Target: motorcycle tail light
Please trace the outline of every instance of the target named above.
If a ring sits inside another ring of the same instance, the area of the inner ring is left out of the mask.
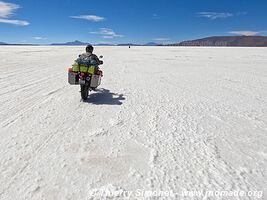
[[[103,76],[103,72],[100,70],[98,70],[96,74],[102,76]]]

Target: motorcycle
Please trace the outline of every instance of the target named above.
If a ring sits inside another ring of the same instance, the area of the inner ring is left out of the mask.
[[[99,69],[98,65],[82,65],[74,64],[73,67],[68,69],[68,80],[69,84],[74,85],[80,85],[80,89],[81,97],[84,101],[87,100],[90,91],[95,90],[101,83],[101,78],[103,77],[103,73],[102,70]],[[103,56],[100,56],[100,58],[103,58]]]

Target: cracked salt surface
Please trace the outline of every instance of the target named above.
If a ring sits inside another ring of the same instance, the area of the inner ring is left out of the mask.
[[[172,191],[177,194],[183,191],[264,191],[262,199],[266,199],[267,111],[267,70],[266,66],[267,52],[266,48],[244,48],[134,47],[130,49],[123,47],[96,47],[96,54],[104,56],[104,75],[101,87],[97,92],[92,92],[88,102],[80,102],[79,87],[67,85],[66,69],[77,56],[76,52],[83,52],[83,47],[7,47],[0,49],[1,66],[0,81],[0,135],[0,199],[98,199],[89,195],[93,192],[98,193],[102,191],[116,193],[115,198],[122,198],[132,191]],[[229,199],[260,199],[252,196],[226,198]],[[183,195],[182,199],[195,199],[192,197]],[[169,195],[166,199],[177,199]]]

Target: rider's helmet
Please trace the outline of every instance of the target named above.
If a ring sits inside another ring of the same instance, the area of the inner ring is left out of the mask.
[[[87,45],[86,48],[86,52],[88,52],[92,53],[94,49],[92,45]]]

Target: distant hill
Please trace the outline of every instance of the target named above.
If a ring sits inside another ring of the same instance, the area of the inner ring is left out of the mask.
[[[126,43],[125,44],[121,43],[123,44],[117,44],[117,46],[142,46],[142,44]]]
[[[51,45],[68,46],[82,46],[87,45],[90,43],[86,43],[76,40],[72,42],[60,43],[52,43]]]
[[[152,42],[148,42],[150,43],[143,44],[139,44],[129,43],[121,44],[117,44],[117,46],[160,46],[160,44]]]
[[[39,46],[39,44],[15,44],[17,43],[12,44],[8,43],[0,42],[0,45],[4,45],[9,46],[7,45],[12,46]]]
[[[213,37],[209,37],[201,39],[185,41],[178,43],[174,44],[170,44],[170,46],[223,46],[242,47],[267,47],[267,36],[217,36]]]
[[[97,44],[92,44],[95,46],[116,46],[113,44],[104,43],[101,43]]]
[[[143,45],[146,46],[159,46],[162,45],[154,42],[150,42]]]

